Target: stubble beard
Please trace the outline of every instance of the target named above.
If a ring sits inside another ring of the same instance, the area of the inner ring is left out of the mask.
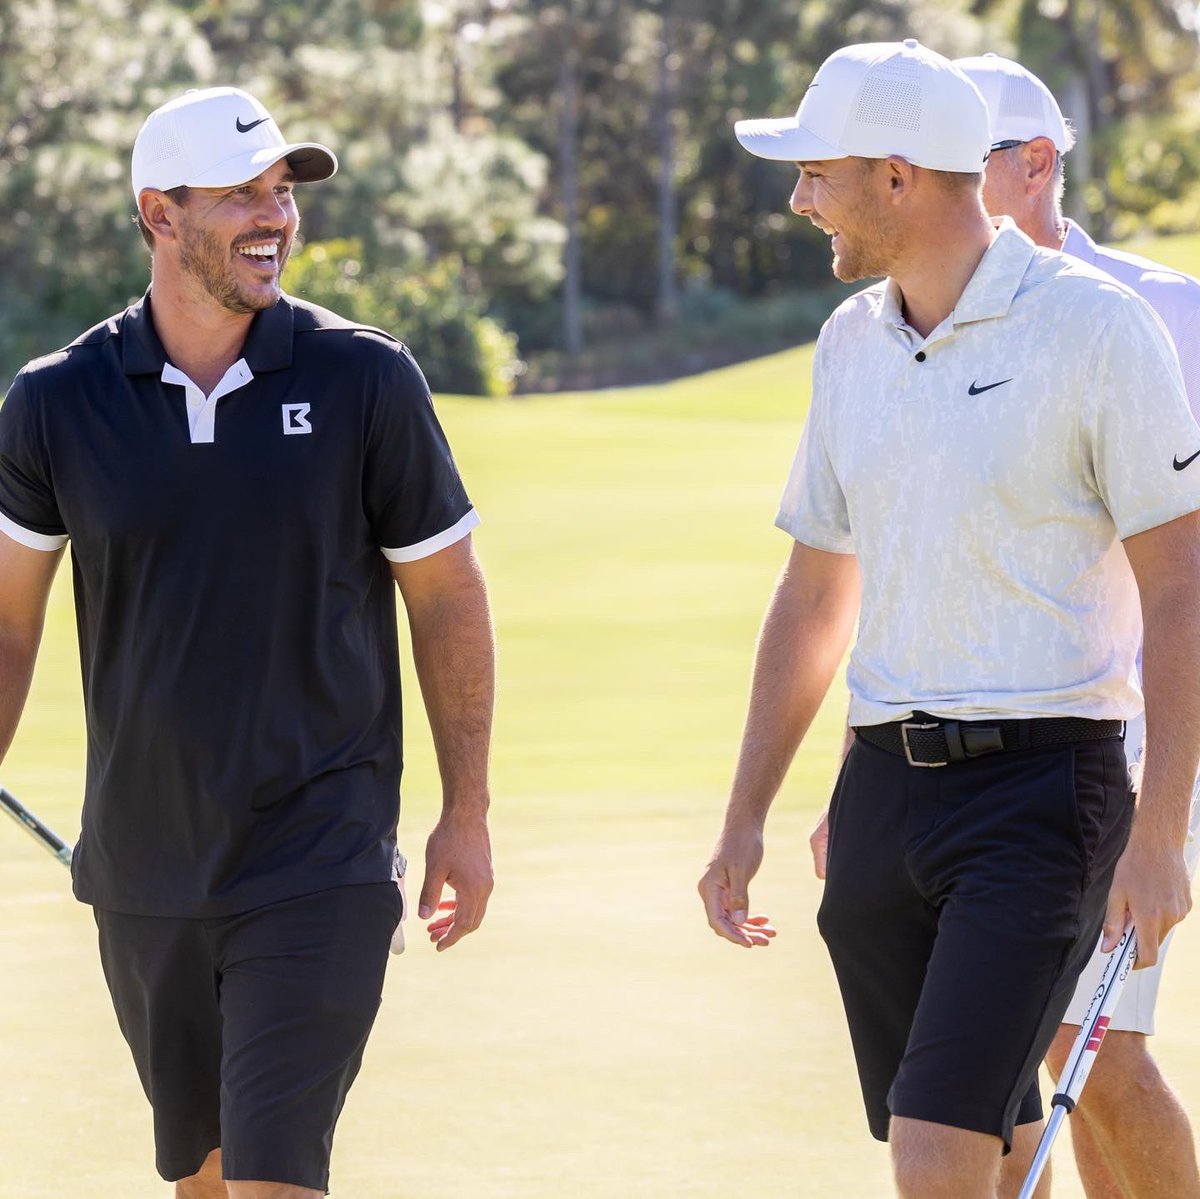
[[[835,253],[832,268],[835,278],[842,282],[850,283],[865,279],[884,278],[890,273],[894,247],[895,233],[888,220],[877,207],[858,214],[858,226],[853,235],[853,244],[845,245]]]
[[[270,294],[266,296],[245,287],[236,278],[230,256],[231,250],[208,230],[196,228],[186,221],[181,225],[180,252],[179,261],[181,270],[188,275],[218,304],[228,311],[239,314],[252,314],[272,307],[278,302],[280,294],[279,280],[290,249],[290,244],[286,243],[279,246],[279,264]]]

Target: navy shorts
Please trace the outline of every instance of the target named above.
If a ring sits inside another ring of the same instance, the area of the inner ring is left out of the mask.
[[[400,894],[394,882],[326,890],[220,919],[182,919],[131,915],[95,909],[102,964],[122,1033],[131,1049],[144,1090],[152,1106],[158,1171],[168,1182],[194,1175],[212,1150],[220,1146],[224,1178],[285,1183],[326,1191],[334,1129],[380,1004],[390,939],[400,918]]]
[[[1120,738],[989,755],[933,769],[917,767],[859,737],[846,758],[831,802],[826,888],[817,917],[841,990],[872,1136],[886,1141],[892,1114],[994,1135],[1010,1148],[1014,1126],[1041,1119],[1038,1070],[1072,994],[1075,981],[1099,935],[1115,864],[1128,838],[1134,807]]]

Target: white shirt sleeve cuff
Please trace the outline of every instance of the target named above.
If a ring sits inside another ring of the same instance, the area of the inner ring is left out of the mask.
[[[459,541],[481,522],[476,511],[472,508],[452,527],[423,541],[410,546],[395,548],[382,547],[382,553],[390,562],[410,562],[429,556]]]
[[[69,539],[67,535],[49,535],[36,533],[19,525],[0,511],[0,531],[16,542],[31,549],[50,552],[55,551],[66,545]]]

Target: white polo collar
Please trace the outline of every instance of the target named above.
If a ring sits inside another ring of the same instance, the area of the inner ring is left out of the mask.
[[[1006,315],[1019,290],[1036,249],[1035,245],[1016,225],[1009,216],[996,220],[997,234],[984,254],[951,313],[923,342],[927,344],[948,335],[956,326]],[[883,322],[904,330],[910,329],[903,316],[901,291],[894,280],[887,278],[877,316]]]

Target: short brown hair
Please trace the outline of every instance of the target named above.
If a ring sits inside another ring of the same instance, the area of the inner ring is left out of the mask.
[[[153,253],[154,247],[154,236],[142,219],[139,208],[131,218],[140,233],[148,249]],[[183,205],[188,199],[191,189],[189,185],[180,185],[163,192],[175,205]]]
[[[939,186],[945,191],[951,193],[959,191],[976,192],[983,186],[984,172],[955,172],[930,170]]]

